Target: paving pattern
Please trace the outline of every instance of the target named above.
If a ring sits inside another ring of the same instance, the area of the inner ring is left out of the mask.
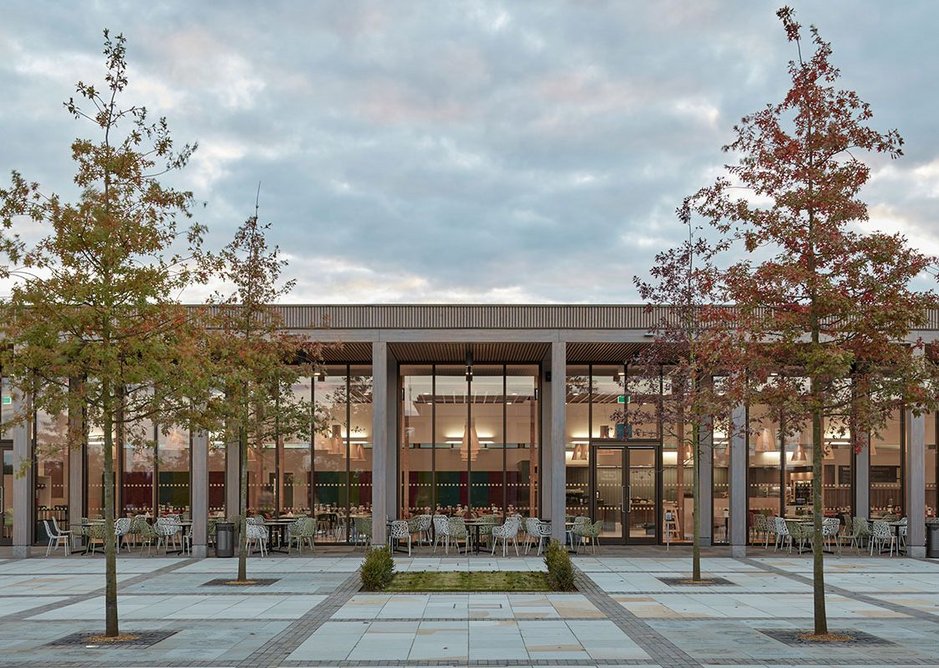
[[[381,594],[359,592],[358,567],[362,555],[251,558],[248,575],[274,580],[268,585],[240,589],[211,582],[233,576],[235,560],[124,556],[119,559],[119,602],[123,632],[166,632],[169,636],[147,648],[55,646],[56,641],[77,633],[100,632],[103,626],[103,559],[99,556],[0,561],[0,666],[310,666],[689,666],[939,666],[939,562],[881,557],[833,556],[826,561],[827,605],[831,630],[867,634],[869,642],[823,647],[783,641],[795,631],[812,628],[811,560],[758,550],[750,558],[705,557],[704,573],[725,579],[726,585],[691,586],[668,581],[689,573],[691,560],[674,549],[670,555],[621,550],[576,557],[577,593]],[[395,560],[398,570],[542,570],[543,562],[535,557],[444,556],[426,554]]]

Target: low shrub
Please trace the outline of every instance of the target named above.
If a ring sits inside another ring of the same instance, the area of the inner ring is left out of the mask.
[[[390,583],[394,574],[394,564],[390,549],[386,546],[370,549],[359,569],[364,591],[383,591]]]
[[[573,564],[565,547],[556,540],[552,540],[544,553],[544,561],[546,565],[548,583],[554,591],[571,591],[575,589]]]

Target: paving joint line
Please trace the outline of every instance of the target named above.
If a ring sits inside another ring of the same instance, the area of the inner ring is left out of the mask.
[[[628,610],[617,602],[578,567],[575,562],[574,567],[575,583],[579,591],[602,613],[644,651],[648,654],[651,660],[663,666],[686,666],[699,667],[701,663],[669,640],[667,636],[660,633],[645,621]]]
[[[2,616],[0,616],[0,622],[7,621],[25,621],[30,617],[59,609],[63,607],[80,603],[105,595],[106,585],[89,592],[67,596],[66,600],[55,602]],[[190,558],[164,566],[149,572],[136,575],[122,581],[118,580],[117,587],[119,593],[131,586],[145,582],[152,577],[167,574],[197,561]],[[91,576],[104,578],[104,573],[95,573]]]
[[[294,651],[328,620],[360,590],[361,584],[360,574],[356,571],[351,574],[326,598],[303,615],[289,624],[285,629],[270,639],[244,659],[238,662],[238,666],[267,666],[274,667],[282,665],[289,655]]]
[[[886,609],[932,623],[939,624],[939,616],[918,609],[887,601],[881,600],[863,593],[857,593],[836,585],[831,585],[826,582],[825,587],[826,592],[836,594],[863,603]],[[790,573],[778,567],[763,563],[749,557],[743,557],[741,561],[764,568],[766,571],[782,575],[796,581],[813,586],[813,578],[802,574]],[[918,592],[903,592],[903,594],[914,594]]]

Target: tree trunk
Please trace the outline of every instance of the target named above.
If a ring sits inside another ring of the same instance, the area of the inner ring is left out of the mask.
[[[817,636],[828,632],[825,597],[824,570],[824,562],[822,530],[823,511],[822,504],[822,412],[820,407],[817,403],[813,410],[813,476],[812,487],[813,509],[813,588],[814,610],[814,631]],[[813,379],[813,388],[817,387]]]
[[[113,444],[113,416],[111,388],[107,381],[102,382],[102,426],[104,433],[104,472],[104,541],[106,566],[105,609],[106,616],[105,633],[107,637],[119,636],[116,572],[116,542],[114,528],[115,508]]]
[[[700,454],[700,425],[692,424],[693,472],[693,533],[692,556],[693,568],[692,581],[701,581],[700,527],[701,523],[700,502],[699,458]]]
[[[247,580],[246,567],[247,560],[246,527],[248,492],[247,449],[247,433],[243,426],[239,431],[240,484],[239,505],[237,538],[239,542],[238,581],[243,582]]]

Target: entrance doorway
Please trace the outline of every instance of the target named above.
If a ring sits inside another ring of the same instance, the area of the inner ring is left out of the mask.
[[[593,482],[593,521],[602,520],[601,542],[620,544],[656,544],[659,533],[658,518],[658,470],[656,466],[656,448],[652,446],[604,445],[594,446],[591,471]]]
[[[0,485],[0,510],[2,510],[2,523],[0,523],[0,545],[7,545],[12,544],[13,530],[13,482],[14,478],[13,451],[11,443],[0,443],[0,459],[2,459],[2,485]]]

